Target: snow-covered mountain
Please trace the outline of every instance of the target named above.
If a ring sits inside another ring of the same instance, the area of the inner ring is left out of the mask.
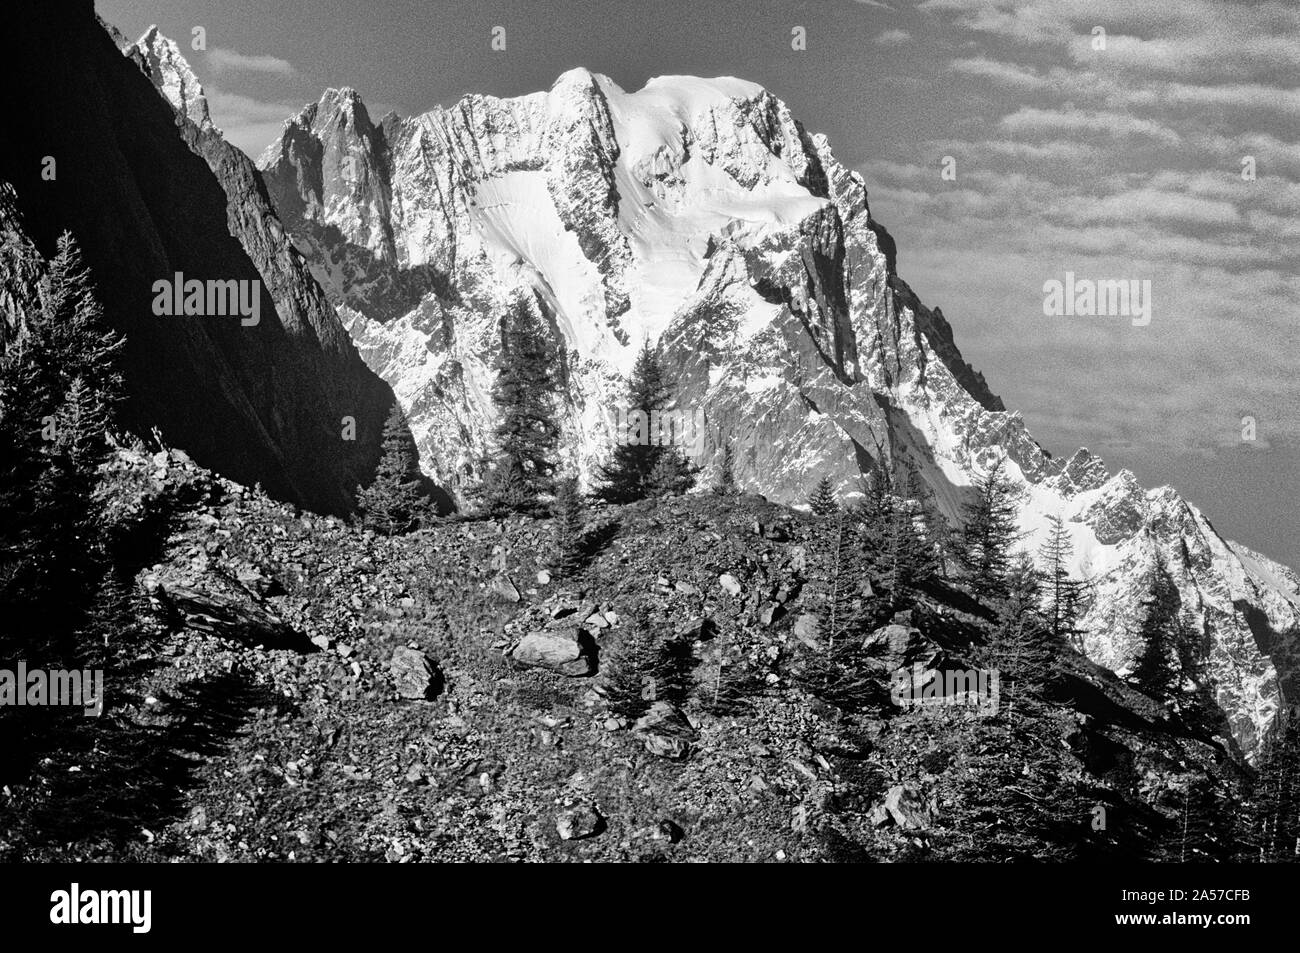
[[[258,162],[278,214],[345,321],[367,363],[389,383],[409,412],[427,473],[455,491],[471,480],[494,420],[489,394],[500,318],[521,297],[537,309],[563,351],[565,454],[584,476],[607,454],[625,374],[643,340],[662,344],[682,410],[706,416],[702,484],[709,484],[729,441],[739,485],[777,500],[800,504],[823,474],[848,496],[873,457],[916,467],[954,522],[972,482],[1000,457],[1023,490],[1024,546],[1037,549],[1049,515],[1062,515],[1073,539],[1073,571],[1098,585],[1087,648],[1092,657],[1120,671],[1132,660],[1146,570],[1162,556],[1179,587],[1184,613],[1205,632],[1204,651],[1236,740],[1249,754],[1272,719],[1282,693],[1294,698],[1300,625],[1300,576],[1219,534],[1202,514],[1170,488],[1144,489],[1127,470],[1112,474],[1085,449],[1062,461],[1047,455],[961,356],[942,312],[924,307],[896,272],[894,241],[872,217],[863,180],[836,161],[824,137],[808,134],[781,101],[757,85],[732,78],[660,77],[631,94],[603,76],[577,69],[561,75],[549,91],[511,99],[474,96],[413,118],[372,119],[355,91],[331,89],[291,120]],[[158,87],[193,118],[197,90],[174,80]]]

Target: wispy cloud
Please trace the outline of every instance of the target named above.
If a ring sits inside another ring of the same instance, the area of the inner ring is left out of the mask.
[[[1176,146],[1182,141],[1176,132],[1163,124],[1124,113],[1067,109],[1045,109],[1026,107],[1002,118],[999,124],[1004,131],[1029,135],[1077,135],[1090,137],[1099,135],[1117,138],[1140,136]]]
[[[908,44],[911,40],[911,34],[905,30],[899,29],[891,29],[885,31],[877,36],[873,41],[875,45],[885,47],[898,47]]]
[[[295,70],[291,63],[284,59],[268,55],[248,55],[224,48],[214,48],[206,52],[206,66],[215,73],[242,71],[273,74],[283,76],[294,76]]]
[[[1051,84],[1050,80],[1031,71],[1012,64],[981,57],[958,59],[950,64],[950,69],[960,74],[985,79],[1004,87],[1025,91],[1050,88]]]

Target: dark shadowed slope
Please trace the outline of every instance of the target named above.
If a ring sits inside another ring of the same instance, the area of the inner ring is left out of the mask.
[[[377,459],[381,424],[392,400],[391,389],[366,368],[269,206],[261,178],[246,157],[215,133],[180,119],[154,89],[138,61],[123,56],[87,2],[21,3],[3,14],[12,42],[0,67],[0,84],[6,91],[6,144],[0,152],[0,177],[13,188],[5,227],[22,229],[47,256],[60,232],[70,231],[81,245],[112,323],[128,337],[123,369],[129,390],[128,421],[140,430],[158,427],[167,443],[184,448],[205,465],[244,483],[260,482],[274,495],[318,510],[345,512],[357,483],[367,482]],[[261,281],[260,323],[244,327],[238,316],[171,317],[152,314],[153,284],[180,272],[187,279]],[[342,439],[344,417],[354,417],[356,440]],[[41,178],[47,155],[55,161],[54,181]]]

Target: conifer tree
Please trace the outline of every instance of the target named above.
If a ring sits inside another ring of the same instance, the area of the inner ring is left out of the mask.
[[[1049,528],[1047,537],[1039,550],[1039,558],[1042,566],[1044,610],[1045,617],[1054,636],[1072,644],[1082,652],[1084,630],[1081,626],[1082,616],[1086,613],[1090,599],[1090,588],[1086,582],[1074,579],[1069,574],[1069,559],[1073,549],[1070,538],[1059,515],[1048,516]]]
[[[1005,596],[1007,592],[1007,576],[1010,565],[1012,546],[1021,535],[1017,529],[1018,497],[1017,489],[1004,472],[1004,460],[1000,460],[974,484],[975,496],[965,507],[959,560],[975,590],[996,598]]]
[[[694,486],[696,471],[676,445],[658,443],[660,434],[652,433],[651,423],[670,405],[670,395],[657,354],[647,340],[638,355],[629,379],[628,392],[629,421],[640,420],[635,434],[619,434],[620,441],[613,449],[610,463],[599,469],[600,482],[594,495],[609,502],[627,503],[654,495],[682,493]]]
[[[496,379],[492,389],[492,398],[501,418],[494,431],[498,452],[481,491],[491,509],[518,508],[522,505],[535,505],[539,497],[552,493],[560,431],[555,414],[557,385],[554,348],[547,342],[544,330],[525,301],[519,300],[503,321]]]
[[[825,567],[824,620],[821,633],[826,641],[828,649],[834,650],[836,644],[861,637],[871,616],[867,596],[870,586],[865,564],[863,540],[854,523],[840,514],[821,536]]]
[[[690,645],[683,639],[658,640],[643,623],[637,623],[602,664],[604,698],[612,713],[633,720],[644,714],[655,701],[683,702],[689,689],[692,652]]]
[[[1165,699],[1177,686],[1178,676],[1173,665],[1181,631],[1180,596],[1161,556],[1157,558],[1147,577],[1147,606],[1138,634],[1137,643],[1139,648],[1130,677],[1137,687],[1158,699]]]
[[[839,505],[835,498],[830,478],[823,476],[809,498],[809,502],[812,514],[823,518],[831,516],[839,512]]]
[[[410,532],[431,514],[431,503],[423,489],[422,476],[418,466],[418,452],[404,413],[395,401],[384,424],[380,458],[374,478],[368,488],[358,488],[357,503],[359,521],[364,527],[389,536]]]
[[[1017,716],[1025,713],[1058,679],[1058,663],[1051,637],[1041,617],[1034,611],[1027,611],[1004,617],[995,629],[989,644],[988,655],[990,666],[998,671],[1001,697],[1000,704],[1009,729],[1014,727]]]
[[[684,494],[695,484],[695,469],[686,459],[678,447],[665,446],[658,448],[662,451],[658,456],[646,482],[646,496],[657,497]]]
[[[742,657],[731,660],[720,660],[699,696],[706,710],[715,715],[721,716],[738,714],[751,708],[755,699],[763,695],[769,687],[760,672],[746,659]]]
[[[875,459],[861,481],[862,491],[862,499],[854,508],[857,516],[868,525],[881,524],[888,519],[894,507],[896,489],[892,471],[882,464],[883,456]]]
[[[1292,705],[1280,710],[1271,729],[1262,746],[1257,765],[1257,772],[1248,803],[1248,859],[1260,862],[1300,862],[1300,712]]]
[[[1043,577],[1028,553],[1021,551],[1014,554],[1010,559],[1005,578],[1005,592],[1001,599],[1004,617],[1018,618],[1026,614],[1033,614],[1041,618],[1041,605],[1043,597]],[[1049,625],[1047,631],[1053,636]]]
[[[918,525],[919,532],[932,556],[933,573],[946,578],[947,574],[947,560],[950,543],[951,531],[948,523],[938,509],[933,492],[925,482],[916,466],[909,462],[906,495],[908,499],[915,501],[914,518]]]
[[[560,578],[570,578],[580,566],[583,540],[583,502],[579,491],[576,477],[567,477],[558,481],[553,509],[554,521],[552,562]]]
[[[518,463],[506,457],[490,458],[480,460],[479,468],[483,476],[480,483],[470,488],[469,493],[487,515],[498,517],[510,512],[529,509],[536,504],[536,498],[531,492]]]
[[[714,487],[715,494],[722,496],[731,496],[737,493],[734,469],[734,452],[732,444],[729,439],[724,446],[723,460],[721,464],[719,475]]]
[[[123,388],[114,364],[124,341],[108,328],[76,243],[67,232],[59,240],[43,285],[40,306],[26,315],[0,359],[0,553],[0,629],[62,640],[65,648],[101,582],[106,565],[100,505],[93,492],[99,480],[97,469],[110,452],[109,429]],[[0,655],[9,656],[16,648],[8,639],[0,639]],[[30,657],[35,644],[28,644],[24,651]]]
[[[937,561],[932,546],[917,526],[914,502],[887,495],[874,505],[874,515],[865,527],[869,571],[873,580],[888,595],[890,608],[896,610],[911,600],[918,588],[932,578],[937,570]]]

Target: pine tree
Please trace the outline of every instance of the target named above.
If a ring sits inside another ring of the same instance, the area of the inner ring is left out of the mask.
[[[734,496],[737,492],[734,469],[734,450],[729,439],[724,446],[723,459],[714,489],[715,494],[722,496]]]
[[[877,660],[870,657],[858,639],[845,639],[820,651],[804,651],[791,673],[795,683],[811,695],[848,712],[857,712],[874,707],[880,708],[886,703],[888,692],[886,681],[881,677]]]
[[[1017,552],[1010,559],[1005,577],[1005,592],[1001,600],[1004,616],[1010,618],[1019,618],[1027,614],[1032,614],[1041,617],[1041,605],[1043,597],[1043,577],[1030,556],[1024,552]],[[1050,634],[1055,635],[1048,626],[1047,630]]]
[[[493,487],[512,486],[517,480],[523,483],[523,496],[528,504],[535,504],[539,497],[553,493],[553,475],[557,468],[557,450],[560,434],[555,415],[557,384],[555,373],[555,351],[548,343],[543,329],[527,304],[520,300],[502,322],[501,349],[496,367],[497,376],[492,389],[492,398],[501,418],[495,430],[498,453],[492,469],[499,472],[485,479],[483,494],[491,506],[513,506],[517,502],[493,491]]]
[[[658,443],[650,425],[670,403],[670,394],[656,353],[647,340],[638,355],[630,376],[628,388],[629,421],[640,415],[641,425],[633,440],[626,434],[619,434],[620,441],[613,449],[610,463],[599,469],[600,483],[595,492],[599,498],[616,503],[627,503],[650,496],[684,492],[694,485],[696,470],[686,459],[680,447]]]
[[[839,512],[839,505],[835,498],[831,480],[823,475],[809,499],[811,511],[814,516],[823,518],[831,516]]]
[[[40,651],[53,650],[55,640],[67,648],[98,588],[107,565],[100,503],[93,492],[99,481],[98,468],[110,452],[109,431],[123,388],[114,364],[124,341],[108,328],[75,240],[65,233],[59,240],[42,288],[41,305],[27,315],[0,359],[0,555],[0,629],[23,634],[25,655],[37,655],[34,633],[42,633]],[[0,638],[0,656],[9,657],[16,648],[14,641]]]
[[[1177,675],[1173,664],[1181,630],[1180,609],[1180,596],[1162,558],[1158,556],[1145,582],[1148,592],[1146,611],[1136,639],[1139,649],[1130,677],[1138,688],[1158,699],[1166,699],[1177,686]]]
[[[1082,652],[1084,630],[1080,623],[1088,608],[1091,592],[1087,582],[1074,579],[1069,575],[1069,560],[1072,553],[1072,544],[1061,517],[1054,515],[1048,517],[1049,523],[1048,536],[1038,551],[1042,566],[1044,611],[1047,622],[1054,636],[1069,642]]]
[[[933,573],[946,578],[947,574],[947,558],[950,544],[951,530],[947,521],[938,509],[933,492],[924,480],[915,465],[909,462],[906,496],[915,502],[914,518],[918,525],[919,532],[932,556]]]
[[[480,461],[479,468],[484,477],[479,484],[470,488],[469,495],[487,515],[498,517],[511,512],[528,509],[536,504],[536,498],[531,492],[522,470],[516,461],[503,457],[494,460],[489,457]]]
[[[1242,859],[1264,862],[1300,862],[1300,737],[1300,711],[1291,705],[1280,710],[1271,729],[1262,746],[1257,765],[1257,772],[1248,801],[1247,822],[1249,826],[1248,842],[1249,856]]]
[[[692,652],[690,645],[683,639],[658,640],[644,624],[638,623],[625,637],[602,665],[604,675],[602,687],[606,702],[611,712],[628,719],[640,718],[655,701],[666,701],[676,704],[683,702],[689,689]]]
[[[646,481],[646,496],[657,497],[684,494],[694,485],[696,477],[696,468],[692,466],[678,447],[672,446],[664,446],[657,449],[661,451]]]
[[[864,544],[855,524],[841,515],[837,517],[832,525],[828,525],[819,539],[820,547],[824,552],[825,576],[823,636],[829,649],[833,651],[837,643],[853,640],[861,641],[865,629],[872,615],[869,602],[870,584],[865,564]]]
[[[364,489],[358,487],[357,502],[359,522],[366,528],[390,536],[409,532],[430,516],[431,504],[423,489],[422,476],[418,466],[418,452],[404,413],[398,403],[394,402],[383,428],[381,455],[372,483]]]
[[[881,524],[888,518],[894,506],[896,488],[892,471],[882,464],[883,456],[874,460],[870,468],[862,479],[862,499],[854,508],[856,516],[868,525]]]
[[[1011,548],[1020,535],[1017,528],[1018,489],[1005,474],[1004,461],[1000,460],[975,483],[975,496],[965,507],[959,560],[974,590],[995,598],[1004,597],[1007,591],[1007,575],[1011,558]]]
[[[995,630],[989,644],[987,656],[991,667],[998,670],[1002,705],[1008,728],[1014,727],[1016,717],[1042,698],[1058,678],[1058,662],[1051,635],[1041,617],[1033,610],[1004,617]]]
[[[583,538],[583,504],[576,477],[568,477],[558,481],[553,509],[554,520],[553,531],[553,548],[552,563],[561,579],[571,577],[577,570],[581,561]]]
[[[919,530],[914,512],[914,502],[893,497],[886,497],[874,505],[875,515],[865,528],[869,570],[872,580],[888,595],[890,610],[896,610],[909,602],[920,587],[933,578],[937,570],[937,561],[931,545]]]
[[[715,715],[721,716],[738,714],[751,708],[755,699],[766,693],[768,686],[762,674],[744,657],[728,661],[720,660],[707,684],[703,685],[699,696],[706,710]]]

